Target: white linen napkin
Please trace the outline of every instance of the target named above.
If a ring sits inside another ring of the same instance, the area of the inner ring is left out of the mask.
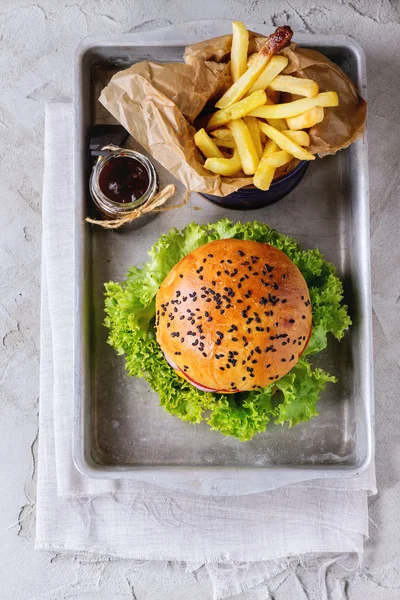
[[[364,541],[368,534],[367,494],[376,492],[374,466],[358,478],[304,482],[253,495],[230,497],[205,497],[170,490],[146,483],[126,480],[93,480],[82,475],[76,469],[72,461],[73,395],[73,273],[74,269],[72,239],[73,218],[72,151],[73,111],[71,105],[59,103],[46,106],[42,274],[40,435],[39,444],[36,547],[40,550],[87,552],[131,559],[133,568],[143,568],[143,561],[157,569],[162,561],[184,562],[192,570],[204,565],[213,583],[215,598],[224,598],[272,580],[312,554],[320,574],[344,553],[362,554]]]

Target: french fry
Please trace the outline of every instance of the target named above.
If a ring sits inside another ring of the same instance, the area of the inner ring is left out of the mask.
[[[281,131],[287,130],[287,123],[285,119],[267,119],[267,122],[273,127]]]
[[[222,140],[226,140],[233,141],[233,137],[230,131],[227,127],[223,127],[214,130],[211,132],[211,136]]]
[[[261,160],[260,163],[255,174],[253,178],[253,184],[259,189],[266,191],[270,188],[275,172],[275,168],[267,164],[261,164],[262,162]]]
[[[278,75],[268,85],[269,89],[272,90],[282,92],[286,92],[306,97],[315,97],[319,92],[319,87],[316,81],[309,79],[304,79],[292,76]]]
[[[316,124],[320,122],[324,119],[324,108],[317,106],[297,116],[288,118],[287,121],[288,128],[294,131],[304,129],[308,129],[312,127]]]
[[[216,138],[213,141],[217,147],[230,148],[236,148],[236,145],[232,138],[232,140],[225,140]],[[289,132],[292,133],[294,132]]]
[[[288,118],[297,116],[315,107],[329,107],[338,106],[338,97],[337,92],[323,92],[312,98],[304,98],[287,103],[272,105],[269,104],[258,108],[251,112],[249,115],[267,119]]]
[[[254,117],[244,117],[244,121],[248,128],[251,136],[259,158],[261,158],[263,151],[261,140],[261,131],[258,124],[258,119]]]
[[[278,56],[273,56],[250,89],[248,93],[250,94],[258,90],[265,90],[271,83],[288,64],[288,59],[285,57],[280,55]]]
[[[247,63],[247,68],[249,68],[253,63],[256,59],[258,55],[258,52],[256,52],[248,56]]]
[[[212,115],[206,127],[207,131],[211,130],[226,124],[232,120],[242,118],[255,109],[263,105],[267,101],[267,97],[264,91],[258,89],[258,91],[233,105],[223,110],[218,111]]]
[[[264,147],[264,149],[262,157],[264,157],[279,151],[279,146],[272,139],[268,139]]]
[[[286,130],[288,126],[285,119],[267,119],[267,121],[270,125],[274,127],[280,131]],[[275,105],[275,104],[267,95],[267,98],[266,105]]]
[[[238,150],[236,148],[232,157],[230,158],[210,158],[205,161],[204,167],[209,170],[215,173],[225,176],[231,176],[235,174],[242,169],[241,161]]]
[[[263,158],[259,163],[267,164],[275,168],[281,167],[290,162],[294,158],[291,154],[287,152],[282,150],[278,150],[278,151],[270,154]]]
[[[293,156],[289,153],[285,151],[279,151],[268,155],[267,155],[261,159],[253,179],[254,185],[260,189],[264,190],[268,190],[272,182],[276,168],[280,167],[288,163],[292,160]]]
[[[303,148],[295,142],[281,132],[274,128],[269,125],[270,124],[260,122],[260,127],[263,132],[271,139],[283,150],[288,152],[300,160],[314,160],[315,156]]]
[[[293,141],[299,145],[305,147],[309,146],[310,144],[310,137],[308,133],[304,131],[299,130],[297,131],[285,130],[281,132],[288,137]]]
[[[207,158],[213,158],[215,157],[224,158],[224,156],[214,142],[208,135],[204,129],[204,127],[195,133],[194,137],[194,141],[196,145],[204,155]]]
[[[232,28],[233,33],[231,51],[231,61],[230,65],[231,75],[234,82],[240,78],[247,69],[247,59],[249,36],[248,30],[242,22],[238,21],[233,21]]]
[[[292,32],[289,26],[284,26],[278,28],[275,32],[268,37],[265,43],[258,53],[251,65],[243,74],[225,93],[216,104],[216,108],[224,109],[239,101],[250,89],[256,81],[264,68],[274,55],[289,44],[292,36]]]
[[[228,126],[234,138],[238,150],[243,171],[248,175],[253,175],[257,168],[259,162],[259,158],[251,136],[248,127],[242,119],[236,119],[230,122]]]

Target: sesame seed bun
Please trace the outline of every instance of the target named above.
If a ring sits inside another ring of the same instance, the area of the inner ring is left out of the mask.
[[[156,315],[157,339],[167,359],[177,372],[201,389],[232,393],[265,387],[284,376],[297,362],[307,345],[311,334],[312,314],[308,287],[300,271],[284,253],[272,246],[256,242],[233,239],[223,239],[206,244],[185,256],[171,271],[162,284],[156,297]]]

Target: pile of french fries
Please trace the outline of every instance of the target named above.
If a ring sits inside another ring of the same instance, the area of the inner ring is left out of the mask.
[[[248,56],[249,34],[243,22],[234,21],[233,26],[233,35],[230,62],[230,66],[233,83],[215,105],[218,110],[214,112],[205,127],[196,132],[193,140],[206,159],[204,165],[206,169],[222,176],[234,176],[240,172],[253,177],[248,181],[261,190],[268,190],[279,168],[289,164],[293,159],[314,160],[315,156],[306,149],[310,144],[310,138],[306,130],[324,119],[324,108],[338,106],[338,94],[332,91],[320,93],[317,81],[281,75],[289,60],[284,56],[274,52],[273,33],[259,52]],[[301,97],[290,102],[278,103],[282,91]]]

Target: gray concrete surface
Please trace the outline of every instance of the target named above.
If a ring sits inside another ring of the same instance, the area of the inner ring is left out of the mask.
[[[399,197],[400,175],[400,93],[400,2],[393,0],[316,1],[260,0],[96,0],[0,0],[0,131],[1,135],[0,270],[0,395],[1,417],[0,453],[1,461],[0,524],[0,597],[4,600],[48,599],[53,600],[72,598],[82,600],[137,599],[205,600],[212,598],[211,586],[204,575],[166,574],[162,571],[156,575],[133,572],[127,561],[112,563],[98,559],[90,560],[35,552],[33,548],[38,405],[40,253],[44,110],[45,101],[70,100],[72,85],[71,63],[74,49],[79,40],[87,34],[146,30],[181,21],[212,17],[244,19],[277,25],[289,23],[295,31],[351,34],[360,41],[367,53],[369,88],[369,129],[372,226],[376,399],[377,407],[377,462],[379,495],[370,501],[370,539],[367,543],[363,571],[340,573],[348,600],[395,600],[400,598],[400,523],[398,516],[400,501],[400,444],[398,400],[400,385],[400,206]],[[267,599],[267,592],[261,590],[241,596],[243,600]]]

